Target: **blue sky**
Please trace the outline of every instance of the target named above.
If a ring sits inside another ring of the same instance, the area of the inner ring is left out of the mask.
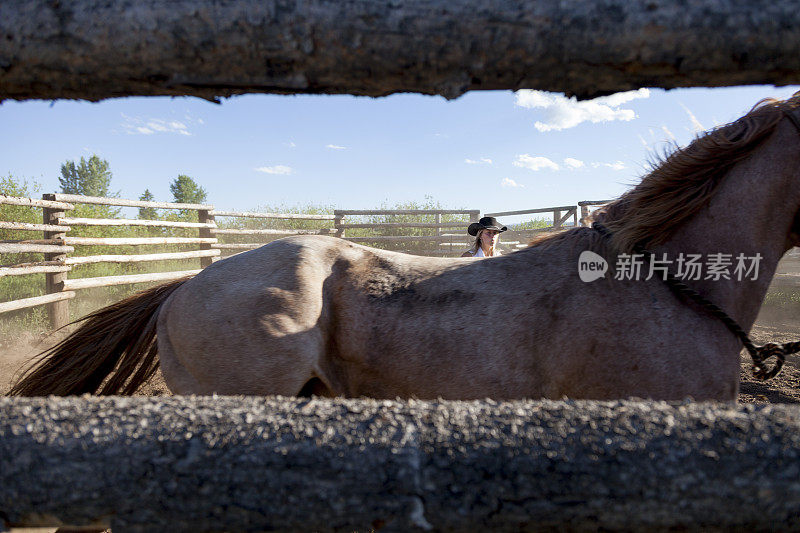
[[[0,174],[39,181],[44,192],[57,191],[61,163],[96,154],[110,162],[114,188],[125,198],[136,198],[148,187],[158,200],[170,201],[169,182],[179,174],[188,174],[207,190],[209,201],[219,209],[249,210],[264,206],[326,205],[344,209],[364,209],[410,201],[423,202],[428,195],[448,208],[466,208],[492,212],[574,204],[582,200],[610,199],[622,193],[644,173],[653,154],[667,149],[671,140],[684,145],[700,131],[737,119],[763,97],[787,98],[800,87],[749,86],[733,88],[672,90],[644,89],[580,103],[557,94],[532,91],[471,92],[456,100],[408,94],[387,97],[246,95],[225,100],[220,106],[195,98],[126,98],[93,103],[67,101],[45,102],[4,102],[0,107]]]

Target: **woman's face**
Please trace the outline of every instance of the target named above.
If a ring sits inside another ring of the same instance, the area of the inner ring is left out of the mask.
[[[489,248],[493,247],[497,244],[499,237],[499,232],[495,230],[488,229],[484,229],[481,233],[481,246]]]

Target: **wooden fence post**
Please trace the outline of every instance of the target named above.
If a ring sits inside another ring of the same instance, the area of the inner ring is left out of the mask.
[[[210,223],[215,222],[215,216],[208,210],[198,210],[198,221],[201,223]],[[209,266],[214,262],[220,258],[218,257],[204,257],[200,258],[200,267],[202,268]],[[204,238],[212,238],[215,236],[213,233],[211,228],[199,228],[199,237]],[[210,250],[212,245],[203,242],[200,246],[200,250]]]
[[[344,216],[338,210],[334,210],[334,227],[336,231],[335,236],[341,238],[345,238],[345,230],[340,227],[343,223]]]
[[[435,213],[435,223],[437,226],[435,231],[435,235],[439,238],[442,234],[442,229],[440,225],[442,222],[442,215],[439,213]],[[441,244],[438,240],[433,243],[435,250],[434,254],[437,256],[445,256],[446,254],[442,248]]]
[[[69,322],[69,300],[61,300],[47,304],[47,309],[50,325],[52,330],[56,330],[68,324]],[[64,283],[67,278],[67,272],[58,272],[54,273],[46,273],[46,294],[58,293],[64,291]],[[55,208],[48,208],[46,206],[43,210],[43,223],[49,225],[54,225],[58,224],[58,219],[64,216],[65,212]],[[67,255],[66,253],[44,253],[44,261],[52,261],[65,262]],[[66,232],[52,232],[44,231],[44,239],[64,239]],[[43,194],[41,199],[55,201],[56,199],[55,194]]]
[[[559,210],[554,210],[553,213],[553,227],[558,229],[561,225],[561,220],[560,222],[561,216],[561,211]]]

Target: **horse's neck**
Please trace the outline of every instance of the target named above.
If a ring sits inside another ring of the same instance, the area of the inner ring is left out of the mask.
[[[708,206],[702,209],[678,229],[668,242],[656,249],[658,255],[666,251],[668,260],[673,260],[681,253],[701,254],[705,268],[710,260],[708,254],[731,254],[730,280],[706,279],[687,281],[690,286],[721,307],[747,330],[752,326],[780,259],[788,247],[787,239],[800,203],[800,133],[786,120],[782,120],[775,132],[744,161],[736,165],[723,180]],[[737,281],[734,271],[738,254],[750,258],[761,255],[757,279],[751,281],[752,274],[744,281]],[[704,267],[702,277],[708,275]]]

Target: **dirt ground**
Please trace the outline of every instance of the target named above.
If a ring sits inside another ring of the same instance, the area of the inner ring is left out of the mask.
[[[742,357],[739,401],[745,403],[800,403],[800,355],[788,356],[787,362],[780,374],[767,382],[754,381],[750,370],[751,366],[749,355],[743,350]],[[62,336],[46,336],[24,335],[10,339],[0,339],[0,394],[6,394],[14,380],[15,374],[23,367],[30,358],[58,340]],[[779,314],[762,313],[750,336],[757,345],[773,342],[779,343],[800,340],[800,322],[778,315]],[[153,396],[171,395],[159,373],[140,389],[136,395]]]

